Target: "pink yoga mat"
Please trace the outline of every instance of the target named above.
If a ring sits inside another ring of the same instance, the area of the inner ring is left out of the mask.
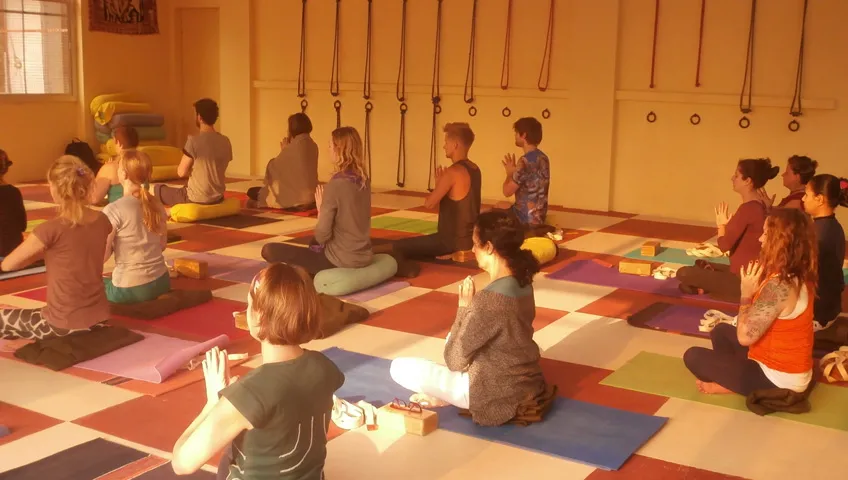
[[[161,383],[188,364],[190,360],[216,346],[223,347],[229,344],[230,339],[225,335],[221,335],[205,342],[201,343],[145,332],[139,332],[146,338],[141,341],[94,359],[74,365],[80,368],[112,374],[117,376],[139,380],[152,383]]]
[[[372,288],[348,295],[340,297],[343,301],[362,302],[366,302],[398,291],[411,285],[407,282],[393,281],[381,284]]]

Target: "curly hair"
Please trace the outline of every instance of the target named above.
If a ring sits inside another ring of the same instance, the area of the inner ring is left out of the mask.
[[[794,280],[815,287],[817,282],[818,256],[818,246],[814,224],[809,216],[795,208],[773,208],[767,216],[764,228],[765,237],[760,254],[759,260],[763,270],[761,281],[765,281],[772,276],[777,276],[781,282],[788,282]]]
[[[521,287],[532,284],[534,275],[541,269],[539,263],[530,251],[521,248],[525,238],[525,228],[515,216],[501,210],[493,210],[480,214],[475,225],[477,240],[481,247],[490,242],[496,254],[505,260],[509,268]]]
[[[335,167],[337,172],[349,172],[358,178],[363,189],[369,176],[365,170],[363,152],[363,144],[357,129],[348,126],[335,129],[331,134],[333,148],[337,155],[337,163]]]

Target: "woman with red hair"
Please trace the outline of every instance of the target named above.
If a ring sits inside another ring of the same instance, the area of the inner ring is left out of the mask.
[[[704,393],[735,393],[747,396],[755,390],[777,388],[800,392],[805,392],[812,379],[813,365],[813,318],[817,271],[817,245],[815,229],[809,216],[797,209],[776,208],[767,215],[761,240],[762,246],[759,260],[741,268],[741,303],[736,328],[729,324],[720,324],[711,332],[712,348],[692,347],[684,353],[684,363],[695,376],[699,390]]]

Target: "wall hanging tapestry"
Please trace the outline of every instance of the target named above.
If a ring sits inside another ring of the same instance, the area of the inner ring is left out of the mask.
[[[159,32],[156,0],[89,0],[89,31],[95,31],[129,35],[137,35],[158,34]]]

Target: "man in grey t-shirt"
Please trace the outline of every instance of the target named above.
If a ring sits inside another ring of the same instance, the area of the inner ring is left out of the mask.
[[[199,131],[197,135],[189,136],[183,150],[183,156],[178,168],[178,175],[182,178],[189,177],[186,187],[173,187],[161,184],[156,185],[154,193],[164,205],[171,206],[184,203],[215,204],[223,200],[226,187],[225,182],[225,174],[228,164],[233,159],[232,147],[229,139],[215,130],[214,125],[219,117],[219,107],[214,100],[205,98],[195,102],[196,122]]]

